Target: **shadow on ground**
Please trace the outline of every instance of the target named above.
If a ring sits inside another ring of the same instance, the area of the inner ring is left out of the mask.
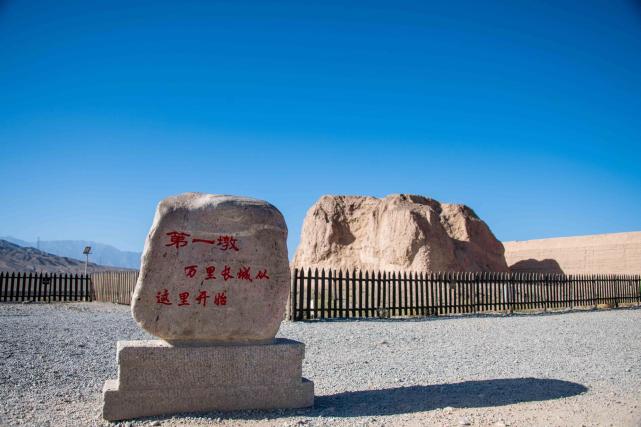
[[[574,396],[587,391],[586,387],[580,384],[555,379],[515,378],[472,381],[448,384],[403,387],[379,390],[370,390],[347,392],[331,395],[317,397],[314,410],[335,412],[334,416],[357,416],[390,415],[427,411],[447,407],[462,408],[499,406],[524,402],[541,401]]]
[[[184,414],[185,416],[196,417],[204,420],[229,419],[263,420],[290,417],[352,417],[394,415],[427,411],[449,407],[458,408],[491,407],[525,402],[542,401],[570,397],[586,392],[587,388],[580,384],[561,380],[530,378],[513,378],[459,382],[461,383],[401,387],[373,390],[353,391],[315,397],[315,407],[295,410],[260,411],[256,410],[226,413],[216,412],[202,414]],[[148,420],[163,418],[144,418]]]

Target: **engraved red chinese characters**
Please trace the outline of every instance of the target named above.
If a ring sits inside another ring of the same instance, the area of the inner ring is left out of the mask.
[[[289,289],[289,269],[286,245],[287,230],[281,213],[267,202],[241,197],[188,193],[168,198],[160,203],[143,252],[140,276],[133,296],[132,309],[135,319],[147,332],[169,341],[264,341],[274,338],[282,319]]]
[[[172,304],[169,299],[169,291],[166,289],[161,290],[163,291],[158,291],[156,297],[156,299],[158,304],[166,305],[170,305]]]
[[[218,246],[223,251],[232,250],[239,251],[238,242],[237,238],[231,235],[221,235],[216,238],[210,239],[194,237],[190,240],[192,244],[198,243]],[[165,246],[174,246],[178,249],[186,246],[189,242],[187,238],[191,236],[191,234],[180,231],[174,231],[176,230],[166,233],[169,239]]]
[[[175,246],[177,250],[182,247],[186,246],[189,242],[185,238],[191,235],[183,232],[174,231],[166,233],[170,237],[170,241],[165,246]]]

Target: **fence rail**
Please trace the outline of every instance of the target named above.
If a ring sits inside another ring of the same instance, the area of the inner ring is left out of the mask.
[[[48,302],[59,301],[93,301],[91,281],[90,275],[78,274],[66,274],[22,272],[0,272],[0,302],[5,302],[12,301],[16,302],[35,301],[44,301]]]
[[[342,318],[420,316],[493,311],[498,312],[567,308],[605,304],[615,306],[632,303],[641,303],[641,275],[570,275],[527,273],[500,273],[492,272],[470,273],[416,273],[347,271],[294,269],[292,273],[288,318],[294,320]]]
[[[97,272],[92,275],[92,280],[95,292],[95,300],[102,302],[110,302],[120,304],[131,304],[132,295],[139,275],[139,271],[108,271],[106,272]]]

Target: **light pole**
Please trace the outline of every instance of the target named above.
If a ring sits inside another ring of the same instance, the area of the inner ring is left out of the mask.
[[[86,255],[85,268],[84,272],[85,276],[87,274],[87,270],[88,264],[89,254],[91,254],[91,246],[86,246],[83,251],[83,255],[84,253]]]

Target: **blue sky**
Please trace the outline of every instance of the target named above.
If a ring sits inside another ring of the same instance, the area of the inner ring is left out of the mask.
[[[112,244],[122,249],[141,250],[158,201],[168,195],[189,191],[246,195],[268,200],[284,212],[290,231],[290,254],[295,250],[306,210],[323,194],[357,194],[381,196],[391,193],[414,193],[471,206],[502,240],[641,230],[641,6],[633,1],[394,2],[134,2],[117,0],[106,2],[52,2],[0,1],[0,228],[0,233],[28,240],[85,239]]]

